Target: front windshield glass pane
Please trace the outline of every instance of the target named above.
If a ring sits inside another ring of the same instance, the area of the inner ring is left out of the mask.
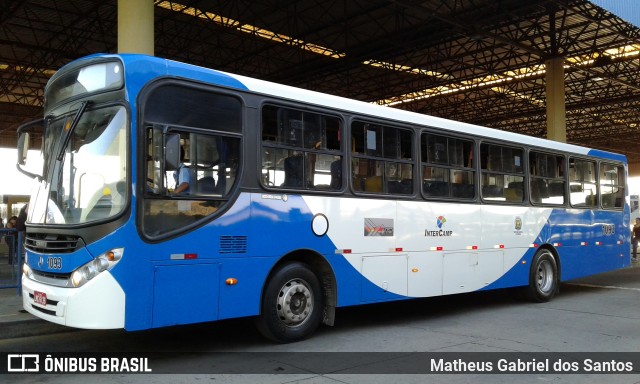
[[[123,72],[119,61],[112,61],[90,65],[71,71],[67,70],[65,74],[54,79],[52,83],[47,86],[45,104],[46,109],[51,108],[62,102],[68,101],[69,99],[84,96],[89,93],[101,92],[121,88],[124,82]]]
[[[31,217],[31,222],[49,224],[79,224],[113,217],[124,209],[126,200],[126,152],[127,142],[126,137],[127,115],[124,106],[113,106],[88,110],[81,115],[75,129],[71,124],[74,114],[50,122],[44,140],[45,180],[34,198],[35,203]],[[69,133],[71,136],[65,149],[60,147]]]

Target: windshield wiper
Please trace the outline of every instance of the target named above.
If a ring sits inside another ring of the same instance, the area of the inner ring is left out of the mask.
[[[70,140],[73,132],[77,125],[82,115],[91,101],[87,100],[82,102],[79,108],[74,116],[62,146],[56,158],[59,162],[63,160],[65,151]]]

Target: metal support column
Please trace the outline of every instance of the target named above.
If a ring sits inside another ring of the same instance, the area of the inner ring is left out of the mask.
[[[566,127],[565,98],[564,73],[564,59],[560,57],[550,59],[545,61],[546,73],[546,100],[547,122],[547,139],[563,142],[567,142]]]
[[[153,0],[118,0],[118,53],[136,53],[154,55],[154,4]]]

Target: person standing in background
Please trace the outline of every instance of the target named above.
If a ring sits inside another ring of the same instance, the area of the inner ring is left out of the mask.
[[[26,231],[26,221],[27,217],[28,203],[21,208],[16,222],[15,227],[18,231],[22,232],[23,236]]]
[[[12,264],[15,257],[16,244],[17,240],[17,231],[12,231],[3,236],[8,248],[9,263]],[[5,228],[8,229],[15,229],[18,217],[17,216],[13,216],[9,218],[9,219]]]
[[[633,253],[632,258],[633,256],[633,261],[637,261],[637,252],[638,244],[640,240],[640,218],[636,218],[635,223],[632,230],[632,235]]]

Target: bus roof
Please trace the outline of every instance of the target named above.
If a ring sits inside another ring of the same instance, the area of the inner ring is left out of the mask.
[[[145,66],[147,71],[151,68],[163,67],[164,73],[157,72],[156,76],[178,76],[233,88],[246,90],[264,95],[287,99],[360,115],[398,121],[406,123],[445,129],[451,132],[456,132],[494,139],[583,155],[588,155],[617,161],[626,162],[626,156],[619,154],[530,136],[432,116],[374,104],[271,82],[249,77],[156,57],[134,54],[121,54],[119,55],[93,55],[92,58],[110,56],[120,57],[125,64],[133,62],[146,62],[153,65]]]

